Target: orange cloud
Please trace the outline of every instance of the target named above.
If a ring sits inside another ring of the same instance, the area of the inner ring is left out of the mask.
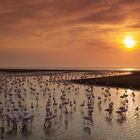
[[[134,66],[139,66],[139,61],[138,55],[134,55],[130,52],[129,57],[124,62],[116,59],[126,53],[121,48],[121,44],[116,38],[121,36],[127,32],[139,35],[140,33],[140,14],[139,16],[140,8],[140,4],[138,0],[60,0],[32,0],[28,1],[22,0],[16,0],[8,1],[10,0],[0,1],[0,62],[0,66],[47,66],[73,66],[112,66],[116,64],[116,66],[133,66],[133,60],[134,62]],[[137,54],[140,50],[138,48],[133,51]],[[131,56],[131,54],[134,58],[130,60]]]

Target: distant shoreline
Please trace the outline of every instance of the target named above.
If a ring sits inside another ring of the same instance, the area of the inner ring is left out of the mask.
[[[43,68],[0,68],[0,72],[44,72],[53,71],[60,72],[58,71],[63,71],[67,72],[65,71],[72,72],[90,72],[105,71],[113,71],[111,72],[115,71],[118,72],[116,71],[120,72],[120,71],[124,72],[127,71],[125,72],[131,71],[129,72],[133,71],[131,72],[135,71],[134,72],[140,71],[140,69],[129,69],[125,68],[127,69],[121,68],[115,68],[117,69],[113,68],[115,69],[111,68],[113,69],[109,68],[94,68],[96,69],[92,68],[94,69],[82,68],[45,68],[47,69]]]
[[[0,67],[0,71],[3,70],[7,70],[5,71],[9,70],[13,71],[15,70],[22,71],[20,70],[25,71],[25,70],[27,71],[36,70],[47,71],[45,70],[50,71],[56,71],[54,70],[59,71],[65,70],[72,71],[96,71],[103,70],[118,71],[140,71],[140,67]]]
[[[121,88],[127,88],[140,90],[140,72],[133,72],[132,74],[126,75],[112,76],[108,77],[92,78],[87,79],[73,80],[71,82],[79,84],[91,85],[104,86],[116,87]]]
[[[59,74],[61,73],[65,74],[64,73],[82,72],[86,72],[85,73],[87,72],[95,74],[101,74],[103,72],[126,72],[128,71],[118,70],[83,70],[69,69],[65,70],[67,69],[0,69],[0,74],[2,74],[9,76],[40,76],[51,75],[55,75],[59,73]],[[0,75],[1,76],[3,75]]]

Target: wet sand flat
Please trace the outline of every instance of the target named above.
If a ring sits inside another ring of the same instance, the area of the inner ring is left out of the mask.
[[[112,76],[108,77],[92,78],[86,79],[72,80],[72,82],[82,84],[91,85],[89,84],[93,85],[97,85],[108,86],[116,87],[129,88],[140,89],[140,72],[134,72],[134,73],[127,75]]]

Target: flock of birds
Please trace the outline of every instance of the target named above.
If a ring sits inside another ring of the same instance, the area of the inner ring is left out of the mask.
[[[63,115],[65,116],[64,124],[65,122],[65,130],[68,126],[68,116],[72,114],[76,111],[76,108],[80,108],[80,111],[82,115],[83,125],[84,126],[83,130],[90,134],[91,132],[90,124],[92,124],[94,119],[93,116],[95,99],[97,103],[100,111],[102,108],[102,106],[106,100],[109,100],[108,108],[102,111],[106,112],[106,117],[111,118],[113,112],[116,112],[117,120],[121,122],[125,121],[127,118],[127,113],[129,109],[129,101],[127,91],[127,89],[120,97],[121,106],[116,110],[114,110],[114,103],[111,98],[112,94],[109,87],[102,88],[103,92],[101,96],[97,95],[94,91],[94,86],[87,86],[85,89],[85,98],[81,101],[80,106],[77,102],[76,98],[71,99],[68,94],[69,90],[73,90],[76,94],[80,90],[78,86],[70,82],[66,81],[66,79],[74,79],[75,76],[73,72],[69,74],[65,73],[66,74],[59,74],[44,76],[48,78],[43,78],[43,76],[12,76],[4,74],[1,74],[0,81],[0,130],[1,138],[4,138],[4,133],[13,131],[17,131],[19,130],[24,131],[31,130],[35,117],[36,119],[35,108],[41,103],[40,96],[44,96],[46,101],[45,110],[44,122],[41,122],[45,132],[49,131],[52,127],[58,125],[58,116],[61,120]],[[58,97],[55,86],[52,90],[49,86],[49,83],[56,83],[58,86],[63,83],[63,88],[60,90],[59,97]],[[26,98],[26,94],[30,94],[35,97],[35,102],[33,102]],[[138,117],[139,114],[139,106],[138,105],[134,108]],[[133,91],[131,94],[133,102],[135,102],[135,94]],[[27,92],[27,86],[30,89]],[[119,90],[117,87],[116,89],[117,93]],[[86,77],[86,75],[83,76]],[[28,104],[27,101],[28,100]]]

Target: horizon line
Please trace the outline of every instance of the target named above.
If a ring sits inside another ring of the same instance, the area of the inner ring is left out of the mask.
[[[0,67],[0,70],[24,70],[22,69],[27,70],[121,70],[132,71],[130,70],[135,71],[140,70],[140,67]]]

